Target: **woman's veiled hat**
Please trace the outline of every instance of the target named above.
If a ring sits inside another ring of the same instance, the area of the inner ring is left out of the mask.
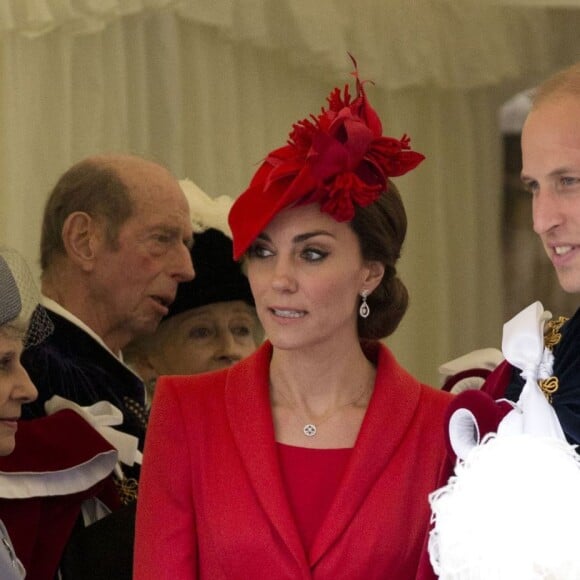
[[[0,254],[0,326],[1,326],[17,318],[22,309],[22,301],[15,278],[5,257]]]
[[[25,346],[32,346],[41,342],[53,331],[53,325],[44,309],[39,305],[40,295],[29,268],[25,260],[16,250],[6,247],[0,247],[0,328],[7,324],[18,326],[26,332],[25,339]]]
[[[229,223],[233,234],[235,259],[239,259],[275,215],[287,207],[318,202],[322,210],[338,221],[350,221],[354,216],[356,206],[364,207],[374,202],[388,188],[388,178],[403,175],[414,168],[424,159],[423,155],[410,149],[410,139],[405,135],[400,139],[382,136],[382,122],[369,103],[356,68],[356,62],[352,59],[355,66],[356,96],[352,99],[347,84],[342,92],[336,87],[327,99],[328,105],[319,115],[294,123],[287,145],[270,152],[253,177],[248,188],[237,198],[230,212]]]

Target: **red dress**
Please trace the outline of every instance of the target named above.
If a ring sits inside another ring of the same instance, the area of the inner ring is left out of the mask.
[[[328,512],[351,454],[351,449],[314,449],[298,447],[277,443],[277,448],[283,482],[291,509],[305,550],[309,553],[313,544],[316,534]]]

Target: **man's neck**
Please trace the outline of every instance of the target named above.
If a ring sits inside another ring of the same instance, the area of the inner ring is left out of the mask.
[[[43,296],[52,301],[53,308],[56,312],[55,304],[64,310],[64,317],[94,336],[98,337],[99,342],[103,343],[115,356],[119,357],[122,349],[127,342],[126,337],[115,333],[108,332],[106,316],[103,316],[98,307],[90,298],[82,280],[78,276],[68,275],[68,270],[64,267],[58,271],[58,277],[55,278],[54,274],[43,276],[41,289]]]

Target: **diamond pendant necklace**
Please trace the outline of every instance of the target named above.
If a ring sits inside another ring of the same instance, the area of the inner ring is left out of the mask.
[[[304,422],[302,429],[303,434],[307,437],[314,437],[317,433],[320,426],[344,408],[358,403],[368,391],[368,385],[364,384],[361,390],[353,400],[339,406],[324,414],[315,421],[310,418],[305,416],[298,412],[297,406],[292,404],[288,398],[280,390],[278,393],[285,402],[292,413]]]

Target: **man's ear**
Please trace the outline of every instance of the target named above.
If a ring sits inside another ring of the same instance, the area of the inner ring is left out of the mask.
[[[100,231],[95,221],[89,214],[80,211],[71,213],[65,220],[62,230],[62,238],[64,247],[67,255],[71,260],[85,271],[89,271],[92,269],[97,249],[99,245]]]
[[[368,291],[369,294],[372,293],[381,282],[385,272],[385,266],[381,262],[377,261],[370,261],[367,263],[368,273],[365,279],[363,289]]]

